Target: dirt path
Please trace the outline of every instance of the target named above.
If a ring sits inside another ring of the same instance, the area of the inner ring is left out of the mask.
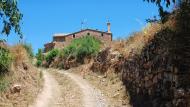
[[[106,100],[103,96],[103,95],[100,90],[99,90],[95,88],[91,85],[84,79],[80,76],[76,75],[76,74],[64,71],[59,71],[60,73],[69,77],[70,77],[70,79],[74,81],[80,88],[82,92],[83,96],[83,102],[84,107],[107,107],[108,105],[107,101]]]
[[[44,71],[43,72],[44,84],[43,88],[41,92],[38,96],[34,104],[28,107],[49,107],[53,106],[54,107],[56,99],[59,98],[59,94],[60,92],[59,87],[57,82],[48,72]]]
[[[44,84],[43,88],[41,92],[38,96],[36,100],[33,105],[29,106],[30,107],[106,107],[108,106],[107,102],[103,96],[103,95],[100,90],[99,90],[95,88],[91,85],[84,79],[78,75],[70,72],[68,71],[48,70],[44,71],[43,70]]]

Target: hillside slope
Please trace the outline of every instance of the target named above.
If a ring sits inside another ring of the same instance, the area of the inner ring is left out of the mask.
[[[18,107],[25,107],[29,105],[31,103],[38,93],[41,86],[41,81],[42,83],[41,77],[41,73],[32,65],[27,52],[23,46],[22,45],[18,45],[11,47],[6,45],[5,48],[7,48],[9,50],[12,57],[12,60],[10,68],[9,67],[8,72],[1,74],[0,83],[0,88],[2,89],[0,93],[0,106],[7,107],[11,106]]]
[[[149,41],[142,49],[140,53],[132,52],[130,56],[123,61],[122,68],[122,79],[131,98],[131,103],[136,107],[189,107],[190,105],[189,100],[190,102],[190,82],[189,77],[190,79],[189,51],[190,51],[189,46],[189,34],[190,36],[189,27],[189,19],[185,18],[190,17],[189,14],[184,14],[182,10],[178,10],[177,12],[172,15],[167,23],[161,25],[161,30],[153,34],[154,38]],[[182,19],[186,20],[186,23],[183,22]],[[188,11],[190,10],[185,10]]]

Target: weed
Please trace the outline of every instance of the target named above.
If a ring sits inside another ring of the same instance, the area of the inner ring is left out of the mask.
[[[44,77],[43,76],[43,73],[40,69],[40,78]]]
[[[0,83],[0,92],[1,92],[5,91],[10,84],[10,82],[8,80],[1,78]]]
[[[0,47],[0,74],[7,72],[11,63],[12,59],[11,55],[8,49]]]

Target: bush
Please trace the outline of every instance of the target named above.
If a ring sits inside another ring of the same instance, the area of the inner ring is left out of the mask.
[[[12,58],[10,53],[8,49],[0,47],[0,74],[7,72],[11,63]]]
[[[60,50],[58,56],[59,58],[63,59],[65,55],[63,50]]]
[[[55,57],[59,55],[59,50],[58,49],[54,49],[49,52],[48,53],[45,58],[45,59],[47,63],[51,63],[54,59]]]
[[[70,55],[75,56],[76,52],[77,48],[76,50],[77,46],[76,43],[74,43],[70,44],[67,48],[66,46],[63,51],[64,56],[68,57]]]
[[[72,56],[76,57],[78,61],[83,61],[83,59],[84,57],[94,55],[98,53],[100,48],[100,44],[101,44],[100,40],[97,39],[92,36],[84,36],[84,37],[76,39],[73,40],[70,45],[65,48],[64,49],[64,55],[67,56],[71,55]]]
[[[38,49],[38,53],[36,55],[37,60],[43,60],[44,59],[44,55],[43,54],[42,49]]]
[[[42,61],[44,60],[44,56],[42,52],[42,49],[38,49],[38,54],[37,52],[36,57],[37,60],[36,64],[38,67],[42,65]]]
[[[62,68],[64,67],[62,66],[67,66],[67,65],[69,62],[69,60],[74,60],[80,63],[83,63],[85,57],[90,57],[97,54],[99,51],[101,43],[100,40],[97,39],[92,36],[88,36],[90,35],[86,36],[72,40],[71,43],[62,50],[54,49],[48,52],[46,56],[45,57],[46,64],[47,66],[51,65],[53,61],[54,61],[53,65],[56,65]],[[40,54],[37,54],[37,62],[36,64],[37,66],[41,64],[42,62],[41,57],[40,59]],[[57,60],[55,61],[53,60],[57,57]]]
[[[42,60],[37,60],[36,65],[38,67],[40,67],[42,64]]]

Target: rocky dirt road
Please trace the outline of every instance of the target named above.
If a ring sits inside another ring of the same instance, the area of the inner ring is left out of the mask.
[[[80,76],[76,74],[72,73],[68,71],[62,71],[54,70],[51,74],[51,72],[49,69],[50,73],[46,71],[49,71],[47,70],[43,72],[44,80],[44,86],[41,92],[33,105],[29,106],[32,107],[107,107],[108,105],[107,101],[106,100],[100,90],[97,89],[91,85],[84,79]]]
[[[52,75],[50,75],[47,71],[43,71],[43,75],[44,83],[43,88],[41,92],[38,96],[36,100],[33,105],[29,106],[30,107],[52,107],[50,106],[54,107],[53,106],[57,98],[59,98],[60,88],[59,90],[58,82],[54,79]]]
[[[61,74],[66,75],[74,82],[79,86],[82,92],[83,96],[83,106],[86,107],[107,107],[108,105],[107,101],[106,100],[100,90],[97,89],[90,84],[84,79],[80,76],[76,74],[69,72],[65,72],[59,71]]]

